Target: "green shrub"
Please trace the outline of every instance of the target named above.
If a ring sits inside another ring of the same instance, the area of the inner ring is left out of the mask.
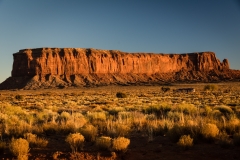
[[[193,139],[189,136],[191,135],[183,135],[183,137],[182,135],[177,143],[177,145],[184,148],[185,149],[187,149],[193,146]]]
[[[29,145],[28,141],[24,139],[20,138],[18,139],[12,139],[9,145],[9,148],[13,155],[18,157],[16,158],[19,160],[26,160],[28,159]]]
[[[112,149],[115,151],[126,151],[128,146],[130,143],[130,139],[122,137],[118,137],[118,138],[113,139]]]
[[[84,141],[85,140],[84,136],[79,133],[75,133],[73,134],[69,134],[65,140],[68,144],[69,142],[69,144],[71,148],[73,153],[78,152],[78,151],[83,149]]]
[[[112,143],[112,139],[110,137],[102,136],[96,139],[96,145],[99,149],[104,150],[110,150]]]
[[[217,126],[216,125],[211,123],[208,123],[204,125],[203,126],[201,129],[201,133],[203,137],[204,138],[208,140],[212,140],[219,134],[219,130]]]
[[[117,92],[116,95],[117,98],[126,98],[127,96],[125,93],[121,92]]]

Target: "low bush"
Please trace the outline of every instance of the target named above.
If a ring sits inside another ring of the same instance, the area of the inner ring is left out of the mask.
[[[205,85],[204,87],[204,91],[214,91],[218,89],[218,86],[217,85],[209,84],[210,85]]]
[[[19,100],[23,100],[23,96],[21,95],[17,95],[16,94],[15,99]]]
[[[97,128],[90,124],[88,124],[84,125],[80,130],[80,133],[84,136],[87,141],[91,141],[91,142],[95,141],[96,137],[98,133],[98,132]]]
[[[229,118],[231,114],[232,115],[234,113],[232,109],[230,108],[232,107],[222,105],[220,106],[214,107],[214,110],[219,110],[225,117]]]
[[[103,112],[88,112],[87,115],[88,119],[89,117],[89,121],[91,121],[91,122],[95,120],[98,120],[105,121],[107,117],[106,118],[106,113],[102,111]]]
[[[69,134],[65,140],[68,144],[69,142],[69,144],[71,148],[73,153],[78,152],[78,151],[83,149],[84,144],[84,140],[85,140],[84,136],[79,133],[75,133],[73,134]]]
[[[189,136],[191,135],[183,135],[183,137],[182,135],[177,143],[177,145],[184,148],[185,149],[187,149],[193,146],[193,139]]]
[[[127,96],[125,93],[121,92],[117,92],[116,95],[117,98],[126,98]]]
[[[37,137],[37,135],[30,133],[26,133],[25,132],[24,137],[29,143],[30,147],[38,147],[42,148],[47,146],[48,142],[46,139]]]
[[[219,134],[219,130],[217,126],[216,125],[211,123],[208,123],[204,125],[203,126],[201,129],[201,133],[203,137],[204,138],[211,141],[212,140]]]
[[[187,124],[189,125],[175,125],[170,129],[169,130],[167,133],[168,138],[173,142],[175,143],[180,139],[182,135],[188,135],[192,137],[193,137],[193,139],[197,141],[199,138],[200,134],[200,130],[198,126],[191,125]]]
[[[127,148],[130,143],[130,139],[122,137],[118,137],[118,138],[113,139],[112,149],[115,151],[123,151],[123,152],[127,150]]]
[[[12,139],[9,145],[9,148],[13,155],[18,157],[16,158],[19,160],[26,160],[28,159],[29,145],[28,141],[24,139],[20,138],[18,139]]]
[[[60,115],[57,120],[61,122],[65,122],[66,124],[67,120],[69,120],[71,116],[71,114],[70,113],[63,111]]]
[[[170,91],[170,87],[162,87],[161,90],[165,93],[169,91]]]
[[[102,136],[96,139],[96,145],[99,149],[104,150],[110,150],[112,143],[112,139],[110,137]]]
[[[147,114],[154,114],[159,117],[162,118],[168,117],[167,116],[168,112],[170,112],[172,108],[169,104],[158,104],[160,105],[149,106],[143,109],[143,112]]]

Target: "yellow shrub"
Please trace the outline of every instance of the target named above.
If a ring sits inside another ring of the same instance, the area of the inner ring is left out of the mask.
[[[13,155],[17,156],[18,160],[26,160],[28,159],[29,145],[28,141],[24,139],[20,138],[18,139],[12,139],[10,144],[9,147],[10,151],[14,154]]]
[[[201,132],[204,138],[209,139],[215,138],[219,133],[219,129],[218,128],[215,124],[210,123],[206,123],[208,124],[203,125],[202,130]]]
[[[182,136],[181,136],[177,144],[178,145],[186,149],[187,148],[194,146],[193,145],[193,139],[189,136],[191,135],[184,135]]]
[[[130,139],[122,137],[118,137],[118,138],[113,139],[113,144],[112,149],[115,151],[125,151],[130,143]]]
[[[70,146],[72,150],[72,152],[78,152],[78,150],[82,150],[83,149],[84,141],[85,140],[84,136],[79,133],[75,133],[73,134],[69,134],[65,140],[68,144],[69,143]]]

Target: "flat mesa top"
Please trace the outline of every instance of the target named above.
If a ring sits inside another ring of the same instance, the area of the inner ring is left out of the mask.
[[[52,48],[48,47],[45,47],[41,48],[31,48],[18,50],[20,51],[14,54],[19,54],[23,53],[27,50],[32,50],[34,52],[42,52],[44,50],[65,50],[63,49],[72,50],[79,50],[94,51],[98,51],[102,52],[101,51],[113,52],[117,53],[116,52],[127,54],[154,54],[171,55],[182,55],[197,54],[201,54],[208,53],[213,54],[211,53],[215,54],[214,52],[210,51],[199,52],[183,53],[161,53],[145,52],[125,52],[118,50],[105,50],[101,49],[87,48],[58,48],[56,47]]]

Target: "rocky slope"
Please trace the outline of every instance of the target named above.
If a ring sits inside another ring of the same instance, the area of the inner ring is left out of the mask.
[[[183,54],[165,54],[143,53],[128,53],[115,50],[102,50],[94,49],[72,48],[39,48],[35,49],[25,49],[13,54],[14,60],[12,72],[12,76],[7,79],[0,85],[0,89],[11,89],[18,88],[31,89],[59,87],[80,86],[91,86],[117,84],[124,85],[137,84],[141,85],[162,84],[172,82],[209,82],[214,81],[237,80],[240,78],[240,71],[230,70],[228,60],[224,59],[222,63],[217,59],[215,53],[211,52],[206,52]]]

